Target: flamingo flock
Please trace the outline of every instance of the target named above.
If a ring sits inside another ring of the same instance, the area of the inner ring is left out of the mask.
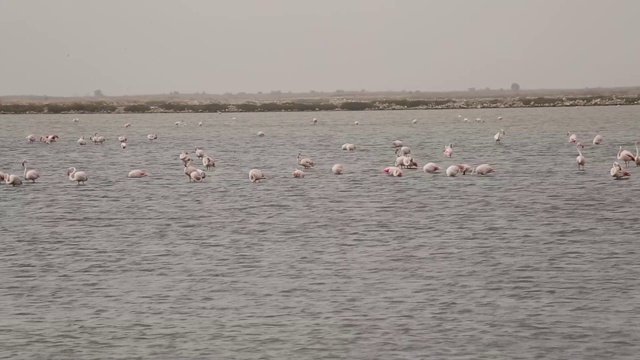
[[[183,172],[190,182],[201,182],[207,178],[205,171],[213,170],[216,166],[213,156],[207,155],[203,147],[196,146],[193,153],[201,162],[205,170],[198,168],[188,152],[183,150],[178,156],[183,166]],[[419,168],[418,162],[412,154],[411,148],[407,146],[400,140],[395,140],[390,143],[396,157],[388,165],[382,169],[382,173],[394,177],[402,177],[405,171]],[[428,162],[422,168],[423,172],[429,174],[440,174],[443,169],[445,177],[456,177],[462,175],[479,175],[484,176],[498,172],[495,168],[487,163],[473,167],[468,164],[452,164],[447,167],[443,167],[435,162]],[[610,171],[611,177],[617,180],[628,178],[630,174],[628,167],[632,162],[640,167],[640,140],[635,142],[635,154],[619,145],[616,159]],[[16,175],[0,172],[0,180],[8,185],[17,186],[21,185],[25,182],[36,183],[40,176],[38,171],[29,167],[29,163],[26,159],[21,162],[23,170],[22,178]],[[298,152],[295,163],[303,169],[294,169],[290,175],[294,178],[303,179],[307,175],[304,170],[312,170],[316,168],[316,164],[310,157]],[[579,171],[584,171],[587,160],[583,152],[585,146],[578,139],[577,135],[569,131],[567,135],[567,141],[571,144],[575,144],[578,155],[575,160]],[[69,180],[79,185],[83,185],[90,179],[87,173],[74,167],[69,167],[66,174]],[[40,142],[49,145],[57,141],[61,138],[56,134],[43,135],[38,138],[32,134],[25,137],[28,143]],[[250,169],[249,174],[249,180],[254,183],[268,179],[261,169]],[[134,169],[127,174],[128,178],[142,178],[150,176],[148,171],[140,169]],[[108,139],[95,132],[89,139],[96,145],[104,145]],[[443,157],[448,160],[454,156],[453,142],[444,146]],[[346,171],[344,164],[334,164],[330,169],[332,174],[341,175]],[[127,149],[128,137],[124,134],[117,137],[121,150]],[[358,148],[354,143],[346,143],[341,146],[342,151],[355,152]],[[506,133],[503,128],[493,136],[495,143],[500,144]],[[596,134],[592,141],[593,145],[602,145],[604,140],[602,135]],[[149,141],[154,141],[158,139],[158,135],[153,133],[146,136]],[[82,135],[77,141],[77,145],[86,145],[87,141]],[[175,122],[175,126],[187,126],[186,121]],[[314,117],[310,123],[317,124],[318,120]],[[263,137],[264,133],[259,131],[258,136]],[[418,119],[414,119],[411,123],[416,124]],[[124,128],[129,128],[131,124],[127,123]],[[484,122],[479,117],[475,121]],[[201,121],[197,126],[203,126]]]

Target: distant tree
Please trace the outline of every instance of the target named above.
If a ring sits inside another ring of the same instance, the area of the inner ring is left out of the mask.
[[[516,83],[512,83],[511,88],[512,91],[516,92],[520,90],[520,85]]]
[[[99,89],[94,91],[94,97],[103,97],[105,96],[102,91],[102,90]]]
[[[474,87],[470,87],[472,88],[468,88],[468,91],[476,91],[476,88]]]

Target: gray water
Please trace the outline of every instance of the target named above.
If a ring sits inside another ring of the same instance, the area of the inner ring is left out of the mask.
[[[634,141],[640,137],[639,107],[311,113],[0,116],[0,170],[22,175],[21,159],[42,174],[37,183],[14,188],[0,184],[0,357],[70,359],[116,358],[209,359],[636,359],[640,350],[640,272],[638,210],[640,171],[632,166],[630,180],[615,181],[608,175],[620,144],[635,153]],[[490,163],[498,172],[489,176],[461,176],[453,178],[406,169],[404,178],[389,177],[379,172],[395,159],[390,143],[398,138],[410,147],[420,166],[433,161],[441,165]],[[182,149],[191,151],[201,145],[217,164],[202,183],[189,183],[178,158]],[[575,147],[567,142],[567,131],[575,132],[585,145],[586,171],[577,171]],[[290,177],[299,151],[317,163],[302,180]],[[73,166],[88,173],[89,181],[80,187],[66,177],[66,168]],[[98,132],[108,139],[104,145],[77,146],[76,138]],[[59,142],[27,144],[26,135],[59,134]],[[260,183],[249,182],[248,171],[259,167],[269,179]],[[134,168],[149,170],[150,178],[128,179],[126,174]],[[337,177],[329,171],[334,163],[343,163],[346,174]],[[120,151],[116,136],[127,134],[128,148]],[[453,159],[443,158],[443,147],[454,143]],[[507,132],[501,145],[492,140],[501,127]],[[339,150],[346,141],[358,145],[354,153]],[[597,132],[604,136],[604,145],[589,146]],[[458,114],[471,119],[482,117],[486,123],[464,123]],[[155,143],[145,139],[150,132],[159,134]],[[174,121],[186,121],[188,126],[174,126]]]

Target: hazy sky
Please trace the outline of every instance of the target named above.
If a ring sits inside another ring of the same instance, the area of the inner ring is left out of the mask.
[[[572,88],[640,85],[640,0],[595,1],[591,0],[234,0],[0,0],[0,94],[82,95],[100,88],[107,95],[168,93],[172,91],[217,93],[232,92],[333,90],[461,90],[470,87],[508,88],[512,82],[518,82],[522,88]]]

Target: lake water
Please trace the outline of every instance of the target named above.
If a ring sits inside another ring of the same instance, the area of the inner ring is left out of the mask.
[[[640,138],[640,107],[427,111],[286,113],[0,116],[0,170],[22,176],[21,159],[42,174],[37,183],[14,188],[0,184],[0,358],[90,359],[95,358],[236,359],[637,359],[640,348],[640,218],[638,211],[640,172],[633,164],[629,181],[615,181],[608,175],[620,145],[635,153],[634,141]],[[447,177],[407,169],[403,178],[388,177],[380,172],[395,159],[390,142],[401,139],[420,164],[492,164],[498,172],[489,176]],[[202,183],[189,183],[178,157],[182,150],[191,150],[201,145],[217,164]],[[291,178],[299,151],[317,163],[304,179]],[[569,130],[585,144],[586,171],[577,171],[575,146],[566,141]],[[75,144],[79,136],[97,132],[108,139],[103,146]],[[66,168],[73,166],[88,173],[87,184],[78,186],[66,177]],[[60,140],[52,145],[25,142],[26,135],[59,134]],[[269,179],[260,183],[249,182],[248,171],[259,167]],[[149,178],[127,179],[127,173],[136,168],[149,170]],[[335,177],[330,170],[335,163],[344,164],[345,175]],[[443,147],[453,142],[454,158],[443,158]],[[126,150],[119,149],[117,137],[125,133],[129,140]],[[492,139],[501,127],[507,132],[500,145]],[[597,132],[605,137],[603,146],[590,145]],[[340,150],[346,141],[359,147],[352,153]],[[150,132],[159,134],[155,143],[145,139]],[[458,116],[486,121],[464,123]],[[175,121],[186,121],[188,126],[174,126]]]

